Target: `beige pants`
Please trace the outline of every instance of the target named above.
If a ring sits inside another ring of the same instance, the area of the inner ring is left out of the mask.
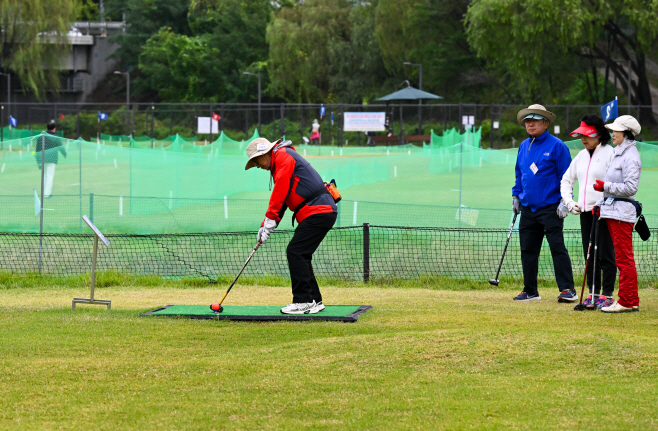
[[[49,198],[51,195],[52,189],[55,171],[57,165],[54,163],[45,163],[44,180],[44,197]]]

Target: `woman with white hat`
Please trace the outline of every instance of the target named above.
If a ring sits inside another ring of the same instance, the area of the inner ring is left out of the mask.
[[[279,224],[288,208],[294,212],[293,219],[299,223],[286,251],[292,286],[293,302],[280,310],[285,314],[316,314],[325,308],[317,281],[314,275],[312,264],[313,254],[335,223],[337,216],[337,207],[318,173],[292,146],[292,142],[279,140],[271,142],[264,138],[256,138],[246,148],[248,159],[245,170],[255,167],[270,171],[274,184],[267,211],[258,233],[258,243],[265,243],[273,231]]]
[[[635,196],[638,190],[641,171],[641,159],[635,143],[635,136],[641,132],[641,126],[633,116],[625,115],[619,117],[612,123],[604,126],[612,131],[612,140],[616,146],[613,151],[614,156],[603,175],[603,180],[597,179],[592,189],[603,192],[592,211],[593,215],[606,223],[611,236],[615,251],[615,259],[619,272],[619,281],[618,300],[609,306],[600,308],[602,312],[617,313],[639,311],[638,283],[633,251],[632,238],[633,227],[637,217]]]
[[[614,156],[613,148],[609,145],[611,138],[603,120],[595,114],[587,114],[581,118],[580,126],[569,134],[572,138],[580,138],[584,147],[573,160],[561,180],[561,193],[564,204],[571,214],[579,215],[584,256],[587,258],[591,232],[594,218],[591,212],[598,199],[602,196],[602,192],[591,189],[597,178],[602,178],[608,165]],[[599,223],[598,236],[598,247],[596,257],[596,265],[588,265],[586,274],[590,295],[583,302],[586,309],[590,310],[612,305],[614,288],[617,271],[615,263],[613,243],[607,228],[607,223]],[[578,198],[574,201],[573,194],[574,181],[578,181]],[[565,210],[564,216],[568,215]]]

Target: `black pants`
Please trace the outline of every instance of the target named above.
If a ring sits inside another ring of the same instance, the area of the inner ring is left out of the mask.
[[[324,213],[309,216],[298,225],[293,236],[287,248],[287,256],[292,285],[293,303],[308,303],[313,301],[320,302],[322,298],[312,267],[312,256],[328,232],[333,226],[337,217],[337,213]]]
[[[556,212],[558,204],[556,203],[532,212],[529,207],[522,206],[519,232],[521,251],[521,256],[524,278],[524,291],[529,294],[534,295],[538,294],[537,283],[539,258],[544,235],[548,241],[553,261],[554,270],[558,287],[561,291],[574,288],[573,276],[570,258],[564,243],[563,230],[563,220],[559,218]]]
[[[600,220],[599,223],[595,283],[595,295],[601,294],[601,285],[603,288],[603,294],[607,297],[613,295],[617,271],[615,260],[614,248],[610,234],[605,220]],[[584,259],[586,259],[593,219],[591,212],[580,213],[580,220]],[[590,261],[587,273],[587,282],[590,294],[592,291],[592,284],[594,267],[593,263],[594,245],[591,251]],[[603,274],[603,280],[601,280],[601,274]]]

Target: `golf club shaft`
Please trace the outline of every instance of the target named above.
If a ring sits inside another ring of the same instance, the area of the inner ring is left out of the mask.
[[[260,242],[259,241],[250,254],[240,271],[235,278],[220,301],[219,303],[220,307],[221,305],[236,282],[257,250],[262,243]]]
[[[509,230],[505,246],[501,259],[497,273],[495,278],[497,281],[502,267],[503,262],[506,252],[516,220],[518,214],[515,213],[513,219],[512,223]]]
[[[597,270],[596,264],[598,244],[598,237],[600,221],[599,217],[595,217],[594,220],[595,224],[594,241],[593,249],[594,247],[593,256],[593,261],[592,265],[593,269],[592,274],[592,302],[594,302],[595,293],[596,287],[596,268]]]
[[[584,276],[581,291],[580,300],[579,304],[582,304],[583,300],[584,290],[587,278],[587,274],[592,246],[594,233],[596,223],[595,219],[592,224],[590,235],[588,248],[587,252],[585,268],[584,272]]]

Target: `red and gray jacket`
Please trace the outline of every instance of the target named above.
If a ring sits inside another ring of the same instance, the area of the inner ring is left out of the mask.
[[[274,186],[266,214],[267,218],[280,222],[287,208],[297,212],[295,218],[299,224],[309,216],[317,214],[337,212],[337,208],[332,197],[328,192],[320,193],[320,191],[326,191],[323,180],[314,168],[301,156],[293,149],[291,141],[284,141],[273,149],[270,164],[270,171],[274,181]],[[303,202],[315,195],[315,197],[307,201],[306,205],[302,206]]]

